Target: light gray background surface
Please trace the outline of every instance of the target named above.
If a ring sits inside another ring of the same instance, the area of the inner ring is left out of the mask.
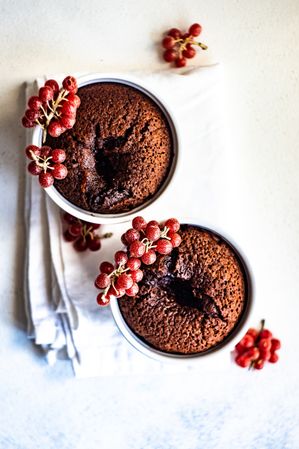
[[[0,321],[0,449],[82,449],[177,449],[235,449],[295,449],[299,447],[298,334],[299,213],[298,149],[299,69],[298,47],[299,35],[299,0],[243,0],[129,1],[10,1],[0,0],[0,119],[1,183],[0,276],[1,282]],[[184,26],[198,20],[204,27],[202,38],[210,47],[209,53],[203,56],[202,62],[220,61],[225,68],[230,122],[231,161],[236,171],[231,183],[231,199],[227,214],[235,218],[235,226],[228,231],[238,242],[245,233],[251,235],[251,244],[247,253],[254,267],[265,274],[258,279],[259,301],[256,317],[266,317],[270,326],[283,341],[280,363],[257,373],[248,373],[233,366],[203,375],[199,372],[191,375],[153,376],[74,380],[68,362],[61,362],[53,368],[47,366],[42,356],[25,337],[22,300],[22,272],[24,249],[23,204],[24,174],[24,133],[19,123],[23,108],[23,82],[45,73],[116,70],[153,69],[165,67],[158,59],[156,46],[162,32],[172,26]]]

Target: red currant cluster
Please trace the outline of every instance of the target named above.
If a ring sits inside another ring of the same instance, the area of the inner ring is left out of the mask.
[[[143,217],[135,217],[132,222],[132,227],[123,234],[121,239],[126,247],[126,251],[117,251],[114,256],[115,265],[109,262],[103,262],[100,266],[100,272],[95,281],[95,286],[100,289],[105,290],[97,296],[97,301],[99,305],[104,306],[108,305],[112,296],[119,298],[125,295],[132,296],[136,296],[139,290],[138,283],[143,279],[143,272],[140,268],[142,264],[147,265],[153,264],[156,260],[157,254],[166,255],[170,253],[172,249],[179,246],[181,242],[181,237],[177,232],[180,227],[178,220],[174,218],[169,219],[162,225],[155,221],[146,222]]]
[[[43,130],[43,142],[45,142],[47,132],[51,137],[58,137],[65,131],[72,128],[75,124],[77,108],[80,106],[80,99],[76,94],[78,88],[76,79],[70,75],[63,80],[61,89],[55,80],[48,80],[43,87],[40,88],[38,96],[33,96],[28,99],[28,107],[22,120],[23,127],[30,128],[39,125]]]
[[[48,146],[43,146],[40,148],[34,145],[28,145],[25,150],[26,155],[31,161],[28,165],[28,171],[33,175],[38,175],[40,185],[45,188],[49,187],[54,184],[54,179],[60,180],[65,178],[68,172],[67,169],[63,163],[66,157],[65,151],[61,149],[53,149]]]
[[[247,367],[257,369],[259,370],[263,368],[266,361],[272,363],[276,363],[279,358],[276,351],[280,349],[281,345],[280,340],[272,338],[272,334],[269,330],[264,328],[265,320],[262,320],[260,332],[253,328],[250,328],[240,342],[236,345],[235,350],[236,353],[235,360],[238,365],[243,368]]]
[[[68,213],[63,213],[63,219],[67,226],[63,234],[65,240],[69,242],[73,242],[73,246],[78,252],[82,252],[88,249],[92,251],[98,251],[101,247],[101,240],[103,239],[112,237],[112,233],[107,233],[103,235],[98,235],[95,231],[100,228],[100,224],[96,224],[87,222],[79,219],[75,217]]]
[[[188,32],[184,33],[177,28],[173,28],[169,30],[167,34],[162,41],[162,45],[165,50],[163,56],[164,60],[167,62],[174,62],[176,67],[180,68],[185,66],[187,62],[187,59],[192,59],[196,54],[196,50],[192,47],[195,46],[199,47],[203,50],[206,50],[208,47],[202,43],[195,41],[193,37],[197,37],[201,33],[202,27],[198,23],[194,23],[196,24],[191,25]]]

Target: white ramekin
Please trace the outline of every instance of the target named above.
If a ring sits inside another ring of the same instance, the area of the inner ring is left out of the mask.
[[[231,334],[220,343],[209,350],[201,353],[186,355],[168,353],[154,348],[136,335],[130,328],[123,317],[119,307],[117,298],[111,298],[110,305],[113,317],[120,331],[127,341],[137,350],[143,354],[151,358],[161,362],[167,362],[177,364],[184,364],[193,365],[216,356],[230,345],[231,348],[239,341],[241,332],[247,324],[252,313],[254,301],[254,284],[252,272],[248,261],[237,246],[230,237],[228,238],[218,231],[213,230],[192,221],[182,221],[182,223],[195,225],[201,229],[211,232],[227,243],[234,251],[243,269],[247,286],[246,297],[246,307],[238,324]]]
[[[79,77],[77,79],[79,87],[102,82],[109,82],[118,83],[132,87],[146,95],[157,104],[164,114],[168,122],[171,133],[173,145],[173,160],[168,175],[163,184],[155,195],[141,205],[127,212],[110,214],[101,214],[88,211],[81,208],[73,204],[61,195],[54,185],[45,189],[46,192],[55,203],[63,210],[78,218],[89,222],[101,224],[110,224],[119,223],[132,220],[133,217],[140,213],[141,210],[148,209],[153,203],[158,201],[170,184],[173,179],[178,162],[179,154],[179,142],[178,127],[173,113],[160,94],[156,93],[141,80],[132,76],[125,76],[113,73],[106,74],[91,74]],[[35,127],[32,136],[32,145],[42,146],[42,131],[40,127]]]

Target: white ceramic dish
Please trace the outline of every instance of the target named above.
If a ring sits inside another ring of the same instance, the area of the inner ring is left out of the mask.
[[[228,244],[234,251],[243,269],[246,285],[246,305],[241,318],[238,324],[231,334],[220,343],[209,350],[201,353],[186,355],[169,353],[156,349],[137,336],[130,328],[124,319],[119,307],[117,298],[112,298],[110,302],[111,311],[115,321],[120,331],[128,342],[137,350],[143,354],[151,358],[161,362],[167,362],[179,364],[185,363],[189,365],[197,364],[209,358],[217,356],[222,349],[227,349],[228,343],[232,348],[240,339],[240,335],[247,323],[252,313],[254,297],[253,282],[253,276],[248,262],[235,243],[232,243],[232,239],[225,236],[219,232],[190,221],[181,220],[182,223],[186,223],[193,224],[204,230],[214,233]]]
[[[44,190],[59,207],[80,219],[90,222],[101,224],[108,224],[119,223],[131,220],[135,216],[145,209],[148,209],[153,203],[158,201],[169,186],[173,178],[178,163],[179,153],[179,141],[178,128],[173,113],[163,99],[142,81],[134,77],[128,76],[124,76],[108,73],[110,74],[91,74],[77,78],[79,88],[90,84],[105,82],[111,82],[118,83],[132,87],[140,91],[154,101],[164,114],[168,122],[172,137],[173,145],[173,151],[174,155],[168,176],[159,190],[153,197],[145,202],[141,205],[127,212],[116,214],[101,214],[88,211],[78,207],[62,196],[54,185]],[[33,132],[32,145],[42,146],[42,128],[36,127]]]

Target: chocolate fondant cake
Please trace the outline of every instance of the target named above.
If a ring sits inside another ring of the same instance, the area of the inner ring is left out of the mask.
[[[209,349],[223,341],[232,331],[240,320],[246,304],[247,290],[245,274],[237,256],[232,248],[228,244],[213,233],[191,225],[182,225],[180,232],[183,243],[168,256],[160,256],[153,265],[143,268],[144,272],[143,280],[139,284],[140,289],[138,295],[134,298],[125,296],[119,299],[119,303],[122,314],[129,327],[140,337],[157,349],[168,352],[184,354],[200,353]]]
[[[68,175],[66,179],[55,182],[55,187],[65,198],[74,204],[86,210],[98,213],[119,213],[128,211],[140,205],[155,195],[165,180],[168,174],[173,155],[172,143],[170,130],[166,119],[159,107],[148,97],[134,88],[117,83],[102,82],[85,86],[79,89],[78,94],[81,100],[81,104],[78,110],[75,126],[61,135],[61,137],[53,139],[48,136],[46,143],[54,148],[63,148],[66,152],[67,158],[65,164],[68,170]]]

